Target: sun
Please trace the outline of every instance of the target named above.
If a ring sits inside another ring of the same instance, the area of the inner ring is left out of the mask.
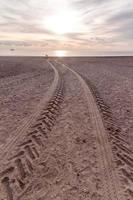
[[[56,50],[55,52],[54,50],[54,55],[58,57],[62,57],[66,56],[66,53],[68,53],[64,50]]]
[[[44,23],[45,27],[49,30],[55,33],[60,35],[73,32],[75,31],[76,21],[75,13],[73,12],[65,11],[63,12],[58,12],[57,14],[50,16],[49,15],[46,19],[45,17]]]

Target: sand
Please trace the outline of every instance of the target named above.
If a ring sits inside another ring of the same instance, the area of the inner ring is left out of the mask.
[[[132,146],[133,140],[133,57],[112,57],[110,58],[76,58],[64,59],[65,63],[66,63],[81,74],[83,75],[90,80],[92,84],[96,87],[98,92],[100,93],[100,95],[104,100],[106,104],[110,106],[112,112],[115,119],[116,119],[117,123],[122,129],[124,133],[128,135],[128,139],[130,143],[132,149],[133,151],[133,144]]]
[[[1,57],[0,60],[0,145],[7,142],[6,140],[9,136],[9,134],[13,134],[16,128],[21,125],[23,120],[28,117],[34,112],[35,108],[48,89],[53,79],[54,75],[53,71],[43,59],[33,58],[8,58],[10,57],[5,58]]]
[[[133,58],[63,58],[57,59],[53,58],[49,59],[49,63],[45,60],[41,58],[1,58],[2,70],[1,86],[3,85],[1,92],[3,104],[0,111],[5,114],[5,118],[1,123],[6,131],[6,137],[1,140],[4,158],[1,157],[0,176],[1,181],[0,196],[2,200],[16,200],[20,199],[25,200],[69,200],[131,200],[133,196],[132,184],[133,182],[133,175],[132,128],[133,116],[132,103],[133,93],[132,82]],[[36,110],[36,106],[43,97],[45,99],[45,94],[51,94],[49,101],[40,108],[40,114],[35,118],[32,124],[23,130],[15,144],[6,139],[9,135],[11,139],[13,135],[13,130],[17,127],[21,127],[23,119],[27,120]],[[50,89],[53,82],[55,79],[53,90]],[[4,102],[9,111],[7,113],[4,106]],[[12,146],[9,152],[8,144]],[[6,67],[3,71],[3,62]],[[19,67],[17,71],[14,65]],[[0,134],[5,136],[4,131]]]

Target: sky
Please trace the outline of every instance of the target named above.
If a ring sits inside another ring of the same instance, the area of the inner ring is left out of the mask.
[[[133,0],[128,0],[124,1],[120,0],[0,0],[0,55],[41,55],[45,54],[61,56],[66,55],[133,55]]]

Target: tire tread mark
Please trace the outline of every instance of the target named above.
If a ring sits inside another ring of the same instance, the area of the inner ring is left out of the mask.
[[[23,166],[21,159],[20,158],[16,160],[15,159],[15,163],[16,165],[21,179],[24,179],[26,177],[26,173]]]
[[[2,183],[7,194],[7,200],[14,200],[13,197],[13,192],[11,187],[10,186],[9,177],[4,177],[1,182]]]
[[[89,84],[91,84],[91,89],[95,97],[99,107],[102,114],[103,119],[104,119],[103,123],[105,124],[105,127],[107,131],[108,135],[108,138],[109,142],[111,138],[112,142],[112,151],[114,156],[114,160],[118,166],[122,166],[121,160],[127,165],[132,167],[133,158],[132,159],[129,155],[131,155],[133,156],[133,152],[131,151],[129,147],[129,143],[127,142],[124,134],[122,133],[121,128],[119,128],[116,124],[114,119],[113,118],[112,113],[110,110],[109,105],[108,107],[100,97],[98,93],[96,96],[97,91],[95,87],[90,83],[90,81],[89,80]],[[105,110],[103,104],[107,109],[105,113]],[[118,172],[119,175],[121,176],[120,172],[119,174],[120,169]],[[119,153],[119,150],[123,151]],[[120,160],[116,159],[119,157]],[[123,153],[127,153],[128,155],[127,155]],[[108,109],[108,114],[106,114],[107,112]],[[126,175],[126,173],[123,174]],[[100,102],[99,100],[100,98]],[[126,177],[128,177],[127,175]]]
[[[20,144],[16,144],[17,146],[17,150],[21,151],[20,152],[14,156],[10,157],[9,161],[10,161],[11,165],[13,161],[15,168],[15,174],[13,171],[11,175],[12,176],[12,180],[14,180],[14,184],[11,184],[11,187],[10,184],[10,177],[6,177],[4,173],[4,177],[1,182],[4,186],[6,190],[7,196],[7,198],[11,198],[8,200],[16,200],[16,195],[18,199],[18,197],[23,195],[24,191],[26,191],[30,182],[28,177],[32,177],[32,173],[34,173],[34,167],[36,164],[35,160],[36,161],[40,156],[41,150],[37,151],[36,147],[37,145],[41,147],[39,148],[44,148],[43,142],[42,141],[40,137],[45,136],[45,139],[47,139],[47,135],[51,130],[55,123],[55,121],[59,114],[60,106],[55,105],[53,108],[54,102],[53,98],[47,105],[45,109],[42,109],[42,111],[38,117],[41,117],[43,112],[43,115],[44,119],[40,120],[40,121],[39,125],[36,117],[36,122],[31,126],[29,127],[30,131],[28,130],[26,137],[25,135],[26,141],[24,142],[20,141]],[[62,93],[63,87],[63,82],[59,78],[58,83],[58,88],[55,93],[56,101],[60,105],[63,99],[63,91]],[[23,189],[22,193],[18,194],[17,192],[19,189],[16,192],[15,187],[19,187],[21,192]],[[34,138],[36,140],[36,146],[35,144],[32,139]],[[14,177],[17,172],[18,176],[16,178]],[[50,102],[52,102],[50,107],[49,104]],[[52,115],[52,118],[48,117]],[[23,160],[23,164],[21,160],[21,158]],[[25,178],[26,180],[26,186],[25,183]],[[62,100],[60,101],[61,96]],[[38,138],[38,134],[40,135]],[[17,184],[17,186],[14,185]]]
[[[118,173],[116,172],[116,168],[113,155],[112,152],[111,146],[110,146],[106,132],[106,130],[103,123],[102,117],[96,103],[96,100],[92,91],[90,88],[90,84],[87,84],[85,80],[76,72],[67,66],[63,64],[62,65],[72,72],[77,78],[80,82],[85,92],[86,97],[88,101],[88,106],[90,114],[92,121],[94,127],[96,127],[96,132],[99,143],[97,143],[97,147],[98,149],[97,154],[99,157],[99,167],[101,168],[101,172],[106,173],[102,175],[104,176],[105,174],[104,182],[105,200],[121,200],[123,199],[123,195],[120,193],[121,189],[120,184],[118,181]],[[111,118],[111,117],[108,113],[106,116]],[[105,103],[101,100],[98,102],[103,103]]]

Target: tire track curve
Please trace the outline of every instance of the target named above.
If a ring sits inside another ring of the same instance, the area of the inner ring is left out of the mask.
[[[50,65],[55,71],[55,77],[49,92],[47,100],[44,105],[44,100],[42,100],[36,111],[35,115],[31,119],[21,131],[18,135],[20,137],[14,137],[10,144],[5,148],[6,152],[6,157],[2,160],[0,168],[0,198],[6,200],[17,200],[31,187],[33,175],[38,166],[38,161],[44,153],[47,145],[47,140],[52,129],[56,122],[56,119],[60,113],[61,106],[62,100],[63,102],[64,90],[63,81],[59,73],[52,63],[48,61]],[[45,156],[48,157],[48,155]]]
[[[25,119],[21,127],[17,127],[19,128],[14,132],[13,137],[12,135],[9,139],[9,143],[8,141],[7,144],[2,148],[2,152],[0,152],[0,157],[1,163],[3,159],[7,159],[5,158],[7,157],[9,152],[12,151],[13,146],[19,141],[21,135],[21,140],[23,135],[24,137],[24,135],[26,131],[30,126],[31,126],[32,122],[33,124],[36,118],[39,114],[43,107],[45,107],[45,106],[52,96],[58,84],[59,78],[59,74],[56,68],[48,61],[49,65],[51,66],[53,70],[55,75],[54,74],[54,79],[49,90],[44,96],[37,107],[33,113],[33,115],[32,115],[27,119]]]
[[[95,98],[95,100],[101,113],[104,125],[105,128],[107,133],[108,139],[111,145],[113,154],[114,155],[114,159],[117,166],[119,177],[119,178],[122,183],[123,195],[124,193],[125,199],[132,199],[133,195],[133,189],[132,185],[133,181],[133,152],[130,148],[130,146],[129,141],[128,141],[126,132],[123,132],[121,128],[117,125],[116,120],[112,113],[110,108],[104,101],[100,96],[99,92],[98,92],[96,87],[85,77],[82,76],[88,85],[89,85],[92,92]]]
[[[99,162],[99,167],[102,174],[103,180],[102,178],[104,191],[104,199],[107,200],[124,200],[123,197],[123,195],[121,191],[121,188],[118,176],[117,167],[115,163],[112,151],[110,144],[108,140],[107,134],[103,123],[101,115],[98,108],[94,97],[90,88],[86,83],[84,79],[75,71],[68,66],[60,62],[56,61],[55,62],[59,64],[63,67],[71,71],[77,78],[80,82],[85,94],[87,100],[90,113],[90,115],[93,127],[95,128],[95,132],[97,139],[97,154]]]

